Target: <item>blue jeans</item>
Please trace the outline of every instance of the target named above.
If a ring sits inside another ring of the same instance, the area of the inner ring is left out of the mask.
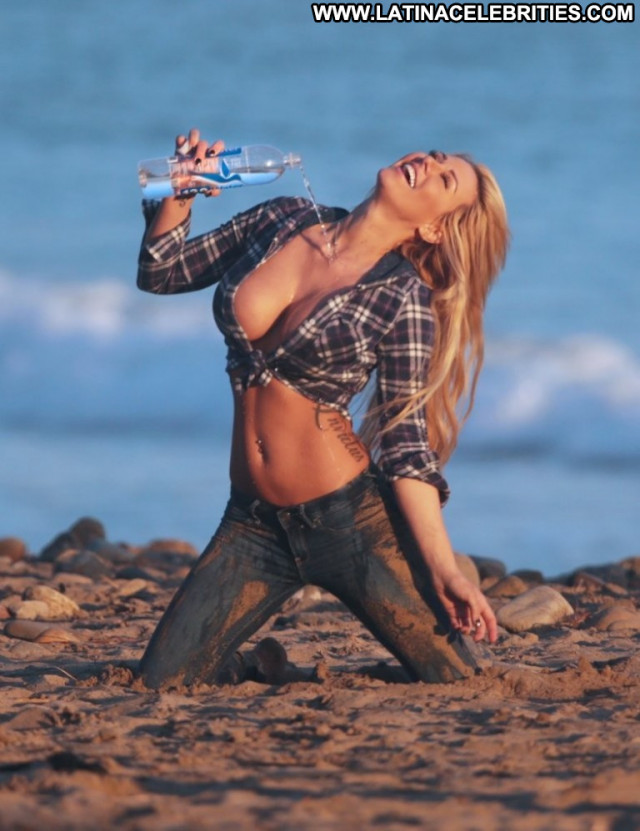
[[[152,637],[141,662],[141,679],[152,689],[169,684],[215,683],[226,663],[242,643],[266,622],[292,594],[309,582],[328,591],[341,600],[406,669],[413,680],[448,682],[473,674],[476,663],[463,637],[452,631],[445,612],[431,588],[428,571],[419,554],[387,484],[382,482],[374,470],[367,470],[340,489],[319,498],[283,509],[243,494],[233,489],[219,528],[171,602]]]

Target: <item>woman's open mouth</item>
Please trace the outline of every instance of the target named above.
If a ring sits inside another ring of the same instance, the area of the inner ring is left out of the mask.
[[[411,163],[405,163],[400,167],[410,187],[414,189],[416,182],[416,174],[415,169]]]

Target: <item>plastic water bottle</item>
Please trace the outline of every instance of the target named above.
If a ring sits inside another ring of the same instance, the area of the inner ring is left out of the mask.
[[[209,190],[213,187],[224,189],[246,185],[266,184],[275,180],[288,168],[301,167],[301,157],[293,153],[285,154],[273,147],[260,145],[251,145],[224,150],[215,156],[209,156],[197,161],[191,157],[176,155],[171,157],[141,161],[138,166],[138,177],[145,199],[158,199],[174,196],[188,196]]]

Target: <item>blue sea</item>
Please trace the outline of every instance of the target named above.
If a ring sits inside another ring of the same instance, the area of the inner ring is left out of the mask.
[[[139,159],[170,154],[175,135],[195,125],[230,144],[263,143],[299,153],[320,203],[353,207],[369,192],[378,169],[413,149],[467,150],[494,169],[506,196],[514,238],[508,263],[490,298],[486,317],[487,355],[475,409],[446,473],[454,493],[444,513],[455,548],[555,574],[585,563],[610,561],[640,553],[640,230],[639,226],[640,70],[638,24],[357,23],[315,24],[307,2],[246,0],[80,3],[75,0],[32,0],[4,7],[0,29],[2,198],[0,240],[0,536],[20,535],[35,552],[82,514],[103,520],[111,539],[140,543],[159,536],[179,536],[203,546],[213,532],[227,497],[227,458],[231,412],[222,341],[211,320],[211,291],[176,297],[146,296],[135,289],[136,259],[142,226],[136,170]],[[280,194],[305,194],[299,174],[291,171],[272,185],[237,190],[195,204],[195,231],[205,230],[258,201]]]

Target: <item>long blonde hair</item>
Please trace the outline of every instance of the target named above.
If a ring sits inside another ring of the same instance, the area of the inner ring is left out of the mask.
[[[483,314],[488,291],[504,264],[509,241],[509,233],[505,204],[496,180],[487,168],[474,162],[465,155],[459,155],[471,164],[476,173],[478,193],[473,204],[456,209],[440,218],[440,241],[434,245],[417,238],[403,244],[399,250],[432,290],[431,306],[435,325],[434,340],[428,374],[421,391],[392,403],[403,407],[380,431],[379,422],[380,409],[372,398],[360,433],[365,443],[375,450],[380,433],[388,431],[420,407],[426,407],[427,425],[430,447],[438,453],[443,464],[448,460],[456,445],[460,429],[473,407],[476,387],[484,356]],[[466,396],[467,405],[462,415],[458,414],[459,401]]]

